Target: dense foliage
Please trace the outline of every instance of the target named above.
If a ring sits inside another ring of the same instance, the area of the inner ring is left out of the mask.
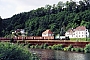
[[[0,60],[35,60],[35,57],[34,59],[35,56],[28,51],[29,50],[24,47],[20,46],[16,44],[8,43],[3,42],[1,43],[0,44]],[[40,60],[38,58],[36,60]]]
[[[65,3],[61,2],[61,1],[56,4],[51,5],[47,5],[44,7],[39,8],[35,10],[31,10],[30,12],[25,12],[18,14],[12,16],[11,18],[3,19],[0,18],[0,36],[3,36],[10,35],[12,31],[16,30],[17,29],[25,29],[28,33],[28,35],[33,36],[37,36],[41,35],[41,33],[47,29],[51,29],[55,34],[60,33],[62,35],[64,35],[65,31],[66,31],[70,28],[74,28],[81,25],[82,27],[82,25],[87,27],[90,31],[90,4],[89,0],[80,1],[77,3],[71,0],[69,1],[68,1]]]
[[[77,52],[90,53],[90,44],[86,44],[86,46],[82,48],[80,47],[76,47],[72,45],[70,45],[66,47],[65,45],[59,44],[55,44],[51,46],[52,45],[45,44],[37,45],[39,44],[35,45],[27,44],[22,46],[26,46],[31,49],[50,49],[55,50],[68,51]]]

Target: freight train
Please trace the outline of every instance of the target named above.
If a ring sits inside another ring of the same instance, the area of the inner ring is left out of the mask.
[[[46,37],[38,36],[28,36],[24,37],[21,36],[17,37],[13,37],[14,40],[54,40],[54,36],[44,36]],[[0,40],[10,40],[12,38],[8,38],[0,37]]]
[[[14,38],[13,39],[17,41],[18,40],[70,40],[69,37],[66,37],[62,39],[57,39],[53,36],[43,36],[45,37],[39,36],[19,36],[17,37],[12,37]],[[0,37],[0,41],[5,40],[10,40],[13,38],[9,38]]]

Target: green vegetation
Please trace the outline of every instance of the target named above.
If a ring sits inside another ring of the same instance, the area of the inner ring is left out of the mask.
[[[79,1],[79,4],[78,4],[75,2],[71,0],[69,1],[68,1],[65,3],[61,2],[61,0],[58,4],[48,5],[44,6],[46,7],[37,8],[36,10],[32,10],[28,12],[24,12],[19,14],[14,15],[10,18],[4,19],[0,18],[0,37],[7,36],[11,34],[11,32],[17,29],[25,29],[28,33],[29,36],[40,36],[44,30],[45,31],[47,29],[51,29],[55,34],[60,33],[61,28],[62,28],[62,32],[61,34],[62,36],[65,32],[66,31],[70,28],[74,28],[78,26],[82,26],[82,25],[87,27],[89,30],[90,32],[90,5],[89,0]]]
[[[26,48],[17,44],[8,43],[2,42],[0,42],[0,60],[39,60],[35,55],[29,52],[30,51]],[[37,59],[34,58],[36,57]]]
[[[87,44],[84,48],[78,47],[74,47],[71,45],[70,45],[67,47],[65,47],[65,46],[61,44],[59,44],[55,45],[57,44],[50,46],[48,44],[44,44],[38,45],[39,44],[35,45],[27,44],[28,45],[24,45],[22,46],[26,46],[31,49],[50,49],[55,50],[68,51],[77,52],[90,53],[90,44]]]
[[[90,38],[70,38],[71,41],[90,41]]]
[[[90,53],[90,44],[87,44],[85,48],[84,49],[85,53]]]

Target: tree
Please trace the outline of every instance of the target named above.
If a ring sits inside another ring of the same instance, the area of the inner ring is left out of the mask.
[[[40,36],[42,32],[43,31],[47,29],[50,29],[56,33],[59,33],[62,26],[65,26],[65,31],[69,29],[70,28],[74,28],[81,25],[84,25],[90,29],[90,22],[89,24],[90,20],[90,1],[88,0],[80,1],[78,2],[80,4],[76,4],[78,3],[76,2],[71,0],[69,1],[68,1],[65,3],[61,2],[61,0],[58,4],[48,5],[44,6],[46,7],[37,8],[36,10],[32,10],[28,12],[25,12],[18,14],[13,15],[11,18],[3,19],[0,20],[0,36],[5,36],[11,34],[12,30],[21,29],[25,29],[28,33],[29,36]],[[88,25],[87,23],[88,21]]]
[[[65,3],[64,3],[61,1],[59,1],[57,5],[57,11],[60,12],[65,8]]]
[[[77,6],[76,2],[75,2],[71,0],[70,2],[68,1],[67,0],[66,5],[67,11],[73,12],[77,12]]]
[[[88,10],[89,9],[90,11],[90,0],[84,0],[85,6],[86,4],[86,9]]]
[[[81,4],[77,6],[78,10],[83,12],[84,10],[85,12],[86,6],[85,8],[85,3],[83,1],[79,1],[79,4]]]
[[[0,44],[0,60],[34,60],[33,56],[34,58],[34,55],[30,53],[28,49],[17,44],[8,43],[2,42]],[[35,60],[40,60],[38,58]]]
[[[51,14],[51,7],[53,6],[49,5],[46,5],[45,8],[47,11],[46,10],[47,15]]]

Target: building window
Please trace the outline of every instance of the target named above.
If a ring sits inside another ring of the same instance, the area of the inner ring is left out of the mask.
[[[82,33],[83,35],[83,32]]]
[[[73,38],[73,35],[72,36]]]
[[[80,32],[79,33],[80,35]]]

